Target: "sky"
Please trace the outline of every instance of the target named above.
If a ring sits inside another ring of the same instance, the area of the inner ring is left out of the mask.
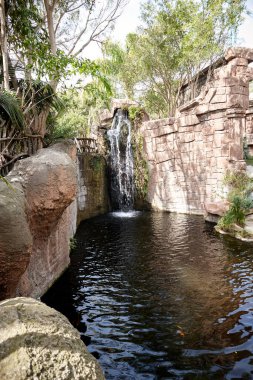
[[[140,5],[143,0],[129,0],[128,4],[124,9],[121,15],[118,19],[115,26],[114,30],[110,36],[112,40],[118,41],[123,44],[125,39],[126,35],[131,32],[135,32],[137,27],[140,23]],[[248,8],[252,13],[252,17],[246,16],[244,21],[239,30],[238,38],[238,42],[237,44],[241,46],[253,48],[253,0],[248,0],[247,3]],[[89,48],[88,57],[93,59],[100,56],[100,50],[95,44]]]

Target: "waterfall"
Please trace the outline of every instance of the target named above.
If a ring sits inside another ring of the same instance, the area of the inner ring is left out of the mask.
[[[133,158],[131,143],[131,124],[128,118],[128,114],[126,110],[118,109],[115,114],[111,128],[108,132],[108,136],[110,143],[110,159],[109,163],[110,171],[110,183],[111,201],[113,210],[117,210],[128,211],[133,209],[134,199],[134,192],[133,177],[134,175]]]

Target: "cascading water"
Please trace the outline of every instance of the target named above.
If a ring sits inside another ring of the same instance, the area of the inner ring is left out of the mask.
[[[133,180],[134,172],[133,157],[131,143],[131,124],[129,120],[127,111],[120,109],[118,109],[115,114],[111,128],[108,132],[108,136],[110,143],[111,152],[110,153],[110,188],[112,209],[115,210],[129,211],[133,209],[134,199],[134,187]]]

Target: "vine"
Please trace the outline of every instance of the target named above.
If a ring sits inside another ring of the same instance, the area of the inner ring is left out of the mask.
[[[143,153],[143,138],[139,131],[139,128],[145,114],[144,108],[134,106],[130,106],[128,110],[129,118],[132,122],[134,131],[132,137],[132,143],[134,158],[135,165],[134,174],[134,181],[135,189],[137,197],[143,200],[146,198],[148,190],[149,175],[148,170],[148,166]]]
[[[103,157],[100,155],[95,155],[90,158],[89,163],[90,168],[96,172],[99,172],[101,169],[103,165]]]

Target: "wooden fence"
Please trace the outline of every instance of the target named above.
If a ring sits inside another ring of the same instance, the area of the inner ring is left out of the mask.
[[[78,153],[97,153],[98,151],[97,141],[95,139],[91,138],[75,138],[74,140],[76,144]]]
[[[39,135],[22,135],[22,132],[18,131],[10,125],[1,123],[0,128],[0,176],[6,176],[13,167],[16,161],[34,154],[41,148],[43,147],[43,138]]]
[[[34,154],[43,147],[43,138],[39,135],[23,135],[22,132],[18,131],[9,124],[0,123],[0,175],[5,176],[12,170],[14,165],[16,161],[30,156]],[[97,141],[92,138],[75,138],[74,140],[79,154],[92,153],[97,153],[98,151]]]

